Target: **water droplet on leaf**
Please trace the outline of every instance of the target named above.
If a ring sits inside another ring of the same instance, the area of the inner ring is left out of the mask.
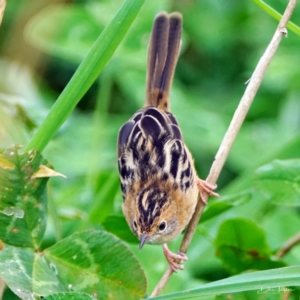
[[[13,215],[17,218],[23,218],[24,216],[24,210],[21,209],[16,207],[7,207],[1,212],[8,216],[13,216]]]
[[[58,271],[56,267],[53,263],[50,263],[49,265],[51,270],[52,270],[55,275],[58,275]]]

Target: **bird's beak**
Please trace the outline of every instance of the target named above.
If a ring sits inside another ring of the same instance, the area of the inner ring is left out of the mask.
[[[141,250],[143,246],[147,241],[148,239],[148,234],[147,236],[146,232],[143,232],[140,238],[140,243],[139,250]]]

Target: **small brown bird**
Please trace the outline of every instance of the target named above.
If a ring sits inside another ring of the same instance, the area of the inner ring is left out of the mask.
[[[136,112],[131,119],[122,126],[119,132],[118,143],[118,163],[123,200],[123,212],[132,231],[140,240],[140,250],[145,243],[163,244],[164,253],[169,264],[176,273],[178,269],[183,269],[182,262],[188,259],[184,253],[173,254],[165,244],[177,237],[183,230],[190,220],[195,209],[199,191],[201,200],[205,202],[201,196],[205,192],[210,195],[219,196],[212,191],[215,187],[198,178],[194,165],[193,159],[183,140],[182,134],[176,119],[170,111],[169,94],[175,69],[179,54],[182,22],[181,14],[176,12],[169,14],[162,12],[157,15],[154,21],[148,52],[148,64],[146,102],[144,108]]]

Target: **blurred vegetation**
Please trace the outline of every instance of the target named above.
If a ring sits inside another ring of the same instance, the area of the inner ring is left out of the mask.
[[[179,121],[186,143],[193,154],[199,176],[205,178],[247,82],[277,27],[277,23],[252,1],[148,0],[111,60],[72,114],[42,153],[58,171],[66,175],[67,179],[55,178],[50,180],[48,188],[49,218],[43,247],[50,246],[64,237],[83,229],[95,228],[111,231],[123,238],[142,264],[147,276],[148,292],[152,291],[167,266],[160,246],[147,246],[139,253],[137,244],[124,221],[121,210],[121,197],[117,170],[116,141],[119,127],[144,103],[147,45],[154,16],[161,10],[182,12],[183,18],[183,42],[172,91],[172,111]],[[300,257],[300,247],[296,246],[280,262],[274,256],[280,247],[300,230],[300,194],[297,190],[291,203],[282,192],[282,198],[272,202],[272,195],[255,183],[259,177],[255,171],[263,165],[270,165],[274,159],[300,159],[300,97],[299,36],[289,31],[288,38],[284,38],[272,62],[219,179],[218,188],[223,204],[218,207],[217,200],[211,199],[205,219],[200,223],[188,253],[189,258],[184,271],[172,277],[164,292],[180,291],[251,269],[259,270],[298,264]],[[121,6],[122,0],[74,0],[28,1],[9,0],[7,5],[0,33],[0,151],[15,143],[26,146],[99,34]],[[242,255],[234,259],[225,247],[237,242],[229,237],[223,240],[233,226],[241,226],[241,235],[249,234],[249,242],[241,245]],[[256,244],[258,256],[265,257],[264,264],[248,263],[256,254],[246,257]],[[287,2],[282,0],[269,0],[268,4],[282,13]],[[292,17],[295,23],[300,17],[299,5]],[[219,211],[209,218],[208,211],[215,205]],[[179,238],[169,246],[175,250],[179,247]],[[12,299],[8,290],[4,299]],[[251,296],[249,291],[240,297]],[[296,183],[299,190],[299,177]],[[262,237],[257,241],[254,236]],[[296,179],[299,168],[295,172]]]

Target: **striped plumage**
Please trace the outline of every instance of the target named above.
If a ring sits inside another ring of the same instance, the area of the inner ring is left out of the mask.
[[[143,109],[136,112],[131,119],[121,127],[118,139],[118,162],[123,200],[123,212],[132,231],[140,240],[140,249],[146,242],[153,243],[164,243],[172,240],[180,234],[190,220],[196,206],[199,189],[203,188],[203,183],[197,176],[192,157],[183,140],[182,134],[175,116],[170,112],[169,93],[180,48],[181,28],[182,19],[179,13],[167,14],[163,12],[155,18],[148,51],[148,65],[146,103]],[[177,264],[187,257],[183,254],[174,254],[170,252],[165,243],[164,251],[167,259],[174,271],[181,267]],[[207,184],[204,184],[204,189],[207,189]]]
[[[127,221],[133,232],[140,236],[144,232],[148,232],[149,242],[162,243],[172,240],[182,231],[190,219],[196,205],[198,191],[196,183],[196,175],[191,156],[182,139],[181,133],[174,116],[169,113],[150,106],[135,114],[131,120],[124,124],[120,131],[119,138],[119,169],[121,181],[121,187],[124,201],[123,208]],[[165,231],[158,230],[161,222],[167,222]],[[178,215],[179,210],[184,210],[184,214]],[[134,225],[135,221],[139,226]]]

